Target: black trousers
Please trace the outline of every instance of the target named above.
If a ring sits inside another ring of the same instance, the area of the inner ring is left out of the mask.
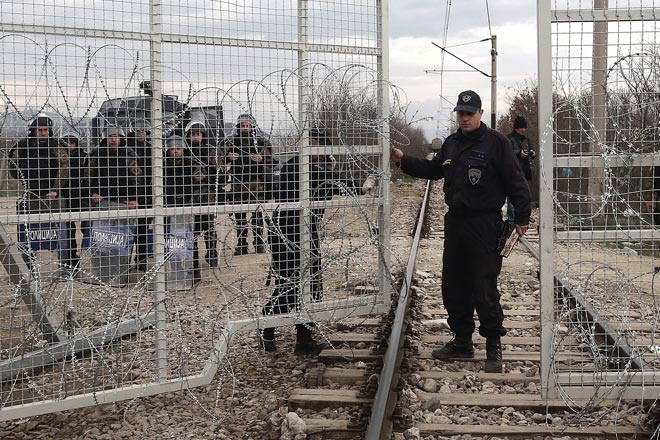
[[[505,336],[506,330],[503,326],[504,317],[500,301],[500,294],[497,288],[497,279],[502,267],[502,258],[497,251],[497,241],[502,228],[501,211],[459,215],[450,210],[445,216],[445,234],[442,277],[442,291],[443,301],[449,315],[448,323],[452,332],[458,335],[471,335],[475,329],[474,313],[476,309],[480,322],[479,333],[483,336]]]
[[[292,210],[285,210],[277,213],[273,218],[273,222],[269,227],[268,238],[272,253],[272,261],[270,270],[269,279],[274,280],[275,287],[271,297],[261,311],[264,316],[288,313],[296,309],[299,301],[302,267],[301,251],[300,220],[298,211]],[[320,215],[313,215],[310,222],[310,242],[311,251],[309,261],[310,290],[313,301],[321,301],[323,294],[323,287],[321,269],[319,226]]]
[[[135,240],[135,254],[136,264],[146,262],[148,257],[148,239],[149,233],[148,229],[149,225],[153,220],[153,218],[147,218],[141,217],[137,219],[136,233]]]

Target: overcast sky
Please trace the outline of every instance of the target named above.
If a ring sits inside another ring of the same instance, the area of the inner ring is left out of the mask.
[[[412,112],[418,111],[417,117],[433,117],[433,121],[423,121],[422,125],[429,141],[437,135],[436,130],[439,121],[441,138],[445,136],[452,108],[460,91],[470,89],[477,91],[482,98],[484,111],[484,122],[490,122],[491,94],[490,79],[478,73],[446,73],[442,76],[424,71],[442,68],[442,51],[431,43],[442,45],[445,30],[446,0],[390,0],[390,80],[406,92]],[[483,71],[491,74],[490,41],[454,47],[449,46],[475,42],[491,36],[486,8],[488,2],[492,34],[497,36],[498,55],[497,74],[498,81],[497,94],[498,116],[507,109],[510,90],[530,79],[536,79],[537,64],[536,29],[536,2],[532,0],[454,0],[451,5],[446,45],[449,51]],[[470,70],[467,66],[445,54],[444,70]],[[449,101],[441,100],[441,95]]]

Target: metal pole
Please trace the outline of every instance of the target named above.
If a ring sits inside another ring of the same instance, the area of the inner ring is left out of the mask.
[[[591,148],[591,154],[600,156],[602,152],[601,144],[597,141],[606,142],[606,77],[607,65],[608,25],[607,21],[595,21],[593,25],[592,86],[591,84],[593,130]],[[589,171],[588,188],[588,193],[591,199],[591,213],[595,214],[601,207],[601,197],[603,193],[604,171],[603,167],[592,166]],[[608,10],[608,0],[594,0],[594,10]]]
[[[157,212],[163,208],[163,177],[162,126],[163,120],[162,97],[162,79],[163,74],[161,54],[162,50],[161,31],[161,0],[151,0],[150,9],[150,32],[152,37],[150,41],[150,78],[152,90],[151,103],[152,153],[153,173],[152,181],[153,195],[153,206],[157,213],[154,219],[154,253],[161,257],[165,255],[164,236],[164,216]],[[168,358],[166,333],[167,319],[165,307],[165,264],[159,268],[156,276],[155,303],[156,352],[158,373],[159,379],[163,380],[167,378],[168,373],[167,362]]]
[[[537,6],[538,46],[538,67],[539,89],[538,118],[539,136],[540,170],[539,201],[540,205],[539,234],[540,289],[541,337],[541,363],[540,367],[541,389],[542,398],[554,398],[558,395],[552,368],[553,357],[552,336],[554,325],[554,266],[553,205],[552,196],[554,171],[553,166],[553,117],[552,98],[553,94],[552,65],[552,14],[550,1],[539,1]]]
[[[492,47],[491,50],[491,128],[496,130],[497,116],[497,38],[495,34],[491,38]]]
[[[381,167],[382,171],[388,170],[390,157],[390,129],[388,116],[390,112],[389,91],[389,0],[377,0],[377,6],[379,25],[379,34],[378,43],[381,48],[381,53],[378,58],[377,67],[379,71],[379,86],[378,103],[381,113],[381,118],[383,122],[381,142],[383,150]],[[390,245],[391,222],[390,217],[390,182],[387,173],[384,173],[380,183],[382,190],[382,203],[379,208],[379,241],[382,245],[382,251],[379,258],[379,276],[380,292],[383,292],[384,309],[388,311],[391,304],[389,267],[391,262]]]

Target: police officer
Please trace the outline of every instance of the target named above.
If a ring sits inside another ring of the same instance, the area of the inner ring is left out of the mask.
[[[144,195],[144,179],[143,172],[140,166],[140,159],[134,150],[126,146],[125,134],[121,128],[116,126],[110,126],[105,131],[105,135],[96,151],[90,155],[87,172],[89,180],[90,206],[95,206],[104,201],[112,201],[125,204],[130,208],[139,208],[139,202]]]
[[[62,191],[68,186],[69,156],[67,149],[62,147],[53,134],[53,121],[47,116],[40,114],[31,121],[28,127],[28,135],[26,139],[21,140],[11,148],[9,153],[10,163],[10,173],[13,178],[19,180],[23,187],[24,194],[17,202],[17,213],[21,214],[57,211],[65,207]],[[60,250],[60,259],[67,264],[72,263],[66,251]],[[23,246],[19,238],[20,247],[26,259],[31,254],[31,250]]]
[[[203,166],[184,153],[186,145],[184,139],[176,134],[166,139],[166,155],[164,167],[165,204],[170,207],[190,206],[199,202],[201,194],[208,190],[203,188],[207,179]],[[199,265],[199,259],[196,240],[194,240],[193,259],[193,283],[201,281],[201,275]]]
[[[514,153],[526,179],[531,189],[531,182],[533,175],[533,161],[536,156],[535,150],[533,148],[530,139],[526,136],[527,122],[525,118],[521,116],[517,116],[514,120],[512,133],[508,137],[513,147]],[[507,216],[509,221],[513,222],[515,215],[515,209],[509,200],[507,210]]]
[[[133,125],[132,131],[128,133],[127,140],[127,146],[135,151],[140,160],[139,164],[143,174],[144,187],[142,192],[143,196],[139,203],[140,207],[147,208],[152,207],[152,158],[151,143],[149,139],[149,125],[146,120],[136,120]],[[136,269],[139,271],[147,271],[149,225],[154,218],[141,217],[137,219],[135,250]]]
[[[486,338],[487,360],[485,366],[485,372],[502,372],[501,336],[506,334],[497,283],[502,263],[497,244],[502,228],[501,207],[508,195],[515,208],[515,227],[521,236],[527,231],[530,214],[530,191],[508,139],[503,135],[487,127],[481,120],[482,113],[480,96],[470,89],[459,94],[455,110],[459,129],[445,140],[441,149],[432,160],[419,159],[406,155],[397,148],[391,147],[391,160],[401,166],[402,171],[414,177],[437,180],[444,178],[445,200],[450,209],[445,217],[445,234],[442,279],[443,302],[448,313],[448,323],[455,337],[443,347],[433,350],[433,358],[440,359],[474,357],[472,337],[475,327],[473,315],[476,308],[480,323],[479,333]]]
[[[214,146],[209,144],[206,127],[201,121],[191,121],[186,128],[186,142],[192,159],[203,166],[206,171],[207,180],[202,187],[206,190],[200,194],[200,204],[212,204],[218,201],[224,201],[224,192],[225,178],[224,173],[219,173],[217,150]],[[206,250],[206,260],[210,268],[218,267],[217,238],[215,227],[215,219],[213,213],[195,216],[195,234],[204,237]],[[196,258],[201,261],[201,255]]]
[[[69,211],[76,212],[83,210],[89,207],[88,183],[85,177],[85,171],[87,167],[88,157],[86,153],[80,148],[80,140],[76,133],[66,133],[60,138],[61,146],[67,149],[69,157],[69,176],[67,188],[63,192],[68,204]],[[75,221],[68,221],[67,225],[68,255],[71,263],[71,267],[76,267],[79,263],[78,247],[76,237],[77,229]],[[86,226],[82,224],[82,229]]]
[[[235,134],[223,141],[227,152],[226,158],[230,166],[228,172],[232,180],[232,190],[234,202],[253,203],[266,201],[268,180],[267,165],[272,163],[270,151],[270,142],[262,135],[258,131],[255,118],[248,114],[242,114],[237,118]],[[234,213],[237,230],[237,245],[233,255],[240,256],[248,253],[247,236],[247,213]],[[251,222],[255,250],[256,254],[265,252],[265,247],[262,212],[258,209],[252,213]]]
[[[300,219],[301,211],[297,209],[281,209],[274,213],[268,235],[272,253],[272,259],[269,280],[274,279],[275,287],[271,297],[261,311],[264,316],[288,313],[294,310],[299,304],[301,260],[301,242]],[[331,170],[332,162],[324,155],[312,155],[310,159],[309,180],[311,201],[329,200],[335,195],[349,193],[357,194],[356,185],[354,181]],[[313,301],[321,301],[323,293],[320,246],[320,226],[324,213],[324,208],[313,208],[308,222],[302,223],[309,226],[310,246],[309,272],[311,296]],[[295,155],[281,169],[279,184],[273,190],[273,197],[276,202],[295,202],[299,200],[300,164],[299,156]],[[296,324],[297,337],[294,353],[298,355],[317,354],[328,345],[317,342],[312,338],[312,324]],[[261,343],[266,352],[276,351],[274,328],[266,328],[261,334]],[[313,128],[310,132],[310,146],[328,145],[329,139],[325,131]],[[374,179],[368,177],[362,188],[364,194],[373,188]]]

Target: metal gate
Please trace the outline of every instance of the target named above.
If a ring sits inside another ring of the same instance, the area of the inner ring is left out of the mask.
[[[257,1],[115,0],[100,2],[72,1],[61,4],[36,0],[5,4],[0,22],[0,45],[3,55],[0,83],[2,156],[1,174],[0,253],[6,274],[0,278],[0,421],[196,387],[210,383],[238,334],[276,326],[332,321],[388,310],[390,298],[388,181],[387,177],[389,114],[387,0],[314,1],[310,0]],[[287,281],[296,291],[280,314],[265,313],[266,305],[283,276],[276,267],[291,267]],[[278,222],[284,212],[294,213],[297,234],[287,233]],[[279,237],[292,252],[284,260],[273,251],[273,239]],[[241,338],[241,343],[258,352],[257,338]],[[326,284],[321,297],[319,279]]]
[[[538,5],[539,53],[539,130],[541,134],[541,182],[540,207],[542,322],[542,376],[544,394],[549,397],[561,397],[575,405],[597,405],[601,400],[623,398],[656,400],[659,390],[657,336],[658,303],[656,299],[659,269],[660,181],[659,141],[660,52],[657,29],[660,9],[654,1],[542,1]]]

